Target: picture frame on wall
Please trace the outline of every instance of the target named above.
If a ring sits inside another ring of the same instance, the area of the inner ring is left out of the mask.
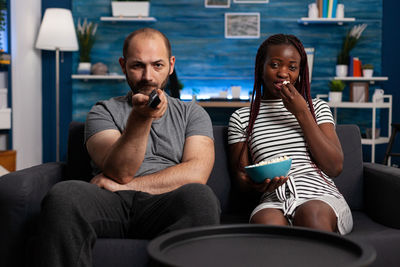
[[[238,3],[253,4],[258,4],[269,3],[269,0],[232,0],[235,2],[233,3]]]
[[[232,0],[205,0],[205,7],[208,8],[230,8],[230,1]]]
[[[350,93],[349,97],[350,102],[355,102],[359,103],[368,102],[369,94],[369,83],[367,82],[351,82],[350,85]]]
[[[230,39],[255,39],[260,38],[260,13],[256,12],[254,13],[225,13],[225,38]]]

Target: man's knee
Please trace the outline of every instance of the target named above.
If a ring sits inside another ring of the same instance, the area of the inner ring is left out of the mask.
[[[192,183],[194,184],[188,184],[178,188],[176,192],[179,196],[176,200],[183,205],[179,205],[183,208],[182,212],[191,217],[194,225],[201,225],[218,224],[220,220],[220,205],[218,199],[214,193],[211,188],[206,185]]]
[[[50,190],[45,197],[42,202],[42,210],[43,210],[49,213],[60,214],[60,215],[68,213],[68,210],[74,209],[75,205],[80,202],[80,196],[84,195],[85,187],[87,183],[80,181],[76,181],[70,180],[72,181],[65,181],[55,184]]]

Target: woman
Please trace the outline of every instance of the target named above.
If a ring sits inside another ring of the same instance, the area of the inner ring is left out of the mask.
[[[353,224],[351,212],[346,202],[334,184],[332,179],[341,173],[343,165],[343,154],[339,140],[336,134],[332,114],[327,104],[319,99],[311,100],[307,56],[301,42],[293,35],[276,34],[270,37],[262,43],[257,52],[255,68],[255,79],[251,107],[242,108],[234,112],[230,118],[228,140],[230,152],[230,161],[238,186],[244,190],[255,190],[263,193],[260,203],[253,211],[250,218],[251,223],[274,225],[292,225],[345,234],[350,232]],[[287,177],[276,177],[259,184],[254,183],[244,170],[245,166],[258,163],[267,159],[285,155],[292,158],[292,166]]]

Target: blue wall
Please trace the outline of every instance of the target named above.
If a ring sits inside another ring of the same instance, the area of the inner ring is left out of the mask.
[[[193,89],[199,92],[200,97],[218,95],[219,91],[226,90],[233,85],[242,85],[242,95],[248,95],[248,91],[252,90],[254,61],[258,46],[271,34],[282,32],[297,35],[306,47],[315,47],[315,53],[312,90],[314,96],[318,93],[328,93],[327,83],[334,75],[336,57],[346,33],[355,23],[349,23],[342,26],[335,24],[305,26],[297,23],[298,18],[306,16],[309,0],[292,0],[272,1],[268,4],[239,4],[231,3],[231,8],[204,8],[204,0],[151,0],[151,15],[158,20],[153,23],[113,23],[100,21],[100,16],[110,16],[111,12],[110,0],[73,0],[73,12],[75,19],[86,18],[99,24],[97,39],[92,52],[92,63],[102,62],[109,66],[111,72],[121,73],[117,60],[121,53],[122,44],[125,36],[135,29],[147,26],[157,28],[168,36],[172,44],[173,52],[177,59],[176,68],[178,76],[185,86],[182,92],[183,97],[190,97]],[[364,62],[374,64],[376,73],[381,75],[382,13],[382,1],[370,0],[342,1],[345,5],[346,17],[356,17],[358,23],[367,23],[368,27],[363,35],[363,39],[352,53],[357,56]],[[83,121],[92,103],[116,94],[122,94],[128,90],[124,83],[106,82],[93,82],[73,81],[73,119]],[[261,37],[257,39],[224,39],[224,12],[261,12]],[[74,70],[78,63],[78,53],[74,54]]]
[[[374,63],[376,74],[392,77],[382,65],[382,24],[383,10],[382,1],[368,0],[338,1],[345,5],[345,17],[356,17],[356,23],[345,23],[342,27],[335,24],[305,26],[297,23],[298,18],[306,16],[309,0],[272,0],[267,4],[236,4],[232,2],[230,8],[204,8],[204,0],[152,0],[150,15],[156,18],[158,22],[144,23],[113,23],[100,21],[100,16],[111,16],[111,0],[64,0],[70,1],[75,21],[79,18],[86,18],[99,24],[97,39],[92,52],[92,63],[103,62],[109,67],[110,72],[121,73],[118,62],[125,36],[134,30],[143,27],[152,27],[160,30],[168,36],[172,44],[174,54],[177,58],[177,74],[185,86],[181,94],[191,95],[193,89],[200,90],[200,94],[217,95],[219,91],[228,89],[231,85],[241,85],[244,96],[252,88],[254,60],[257,49],[263,40],[272,34],[281,32],[297,35],[306,47],[315,47],[315,53],[312,84],[313,95],[328,92],[327,83],[334,75],[336,57],[346,33],[353,25],[364,23],[369,24],[360,41],[352,54],[359,57],[363,63]],[[73,106],[64,108],[65,113],[71,112],[71,119],[84,121],[88,110],[96,101],[124,94],[129,90],[124,81],[90,81],[72,80],[72,94],[67,96],[67,103],[71,97]],[[261,12],[261,37],[257,39],[224,39],[224,12]],[[350,117],[363,118],[358,120],[362,129],[369,126],[370,115],[363,111],[355,110],[346,114],[340,114],[342,124]],[[208,110],[215,123],[225,123],[232,110]],[[79,58],[77,53],[72,53],[72,72],[76,72]],[[386,93],[390,92],[384,82],[370,87],[371,95],[375,87],[384,88]],[[365,146],[365,160],[369,160],[368,146]],[[64,72],[66,83],[70,82],[68,73]],[[69,121],[67,117],[64,126],[65,133]],[[348,96],[348,87],[344,92],[346,100]]]

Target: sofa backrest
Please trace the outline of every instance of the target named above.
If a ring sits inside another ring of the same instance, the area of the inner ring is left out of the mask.
[[[339,189],[353,210],[361,210],[363,201],[363,168],[361,138],[360,132],[358,126],[354,125],[337,125],[336,130],[342,146],[344,154],[344,165],[343,172],[334,180]],[[255,195],[250,196],[245,196],[235,191],[230,178],[228,159],[227,132],[227,126],[213,126],[215,143],[215,163],[211,174],[208,183],[220,200],[222,211],[224,213],[243,211],[254,206],[254,201],[259,197]],[[73,121],[70,125],[69,130],[67,160],[67,179],[89,180],[91,176],[90,158],[84,144],[84,123]]]
[[[86,147],[84,143],[84,123],[82,122],[72,121],[69,126],[68,144],[67,153],[67,179],[82,180],[88,180],[92,177],[91,172],[90,158],[87,151]]]
[[[334,181],[338,188],[345,198],[352,210],[363,210],[363,162],[361,138],[359,127],[356,125],[336,125],[336,131],[341,143],[344,155],[344,164],[342,173],[334,179]]]

